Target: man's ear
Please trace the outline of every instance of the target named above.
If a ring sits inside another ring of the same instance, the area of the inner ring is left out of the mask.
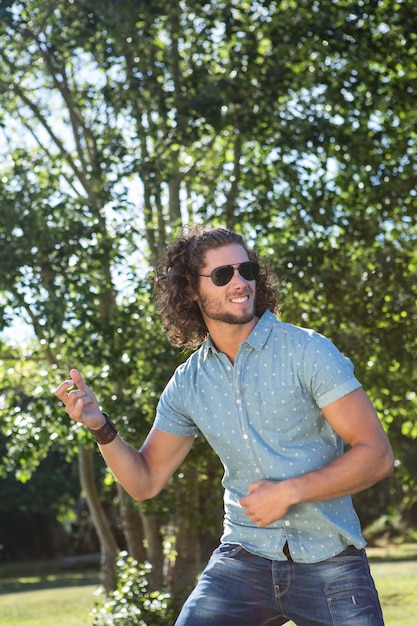
[[[193,301],[197,302],[199,300],[199,296],[197,292],[196,292],[192,289],[190,289],[190,295]]]
[[[187,285],[186,289],[189,296],[193,301],[195,301],[199,300],[199,296],[198,294],[193,287],[189,284],[190,285]]]

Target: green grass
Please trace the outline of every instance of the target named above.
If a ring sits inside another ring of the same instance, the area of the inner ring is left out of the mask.
[[[401,546],[390,546],[386,548],[372,548],[368,549],[372,573],[377,587],[383,609],[386,626],[409,626],[417,624],[417,543]]]
[[[0,596],[0,618],[2,626],[90,626],[92,621],[89,614],[95,603],[94,593],[98,586],[86,586],[76,587],[71,587],[12,593]]]
[[[58,564],[41,562],[28,564],[0,565],[0,622],[2,626],[87,626],[91,626],[91,618],[89,614],[97,599],[95,593],[99,586],[98,571],[70,572],[60,570]],[[408,626],[417,624],[417,544],[399,546],[391,546],[384,548],[368,548],[368,554],[370,558],[372,573],[378,589],[384,612],[386,626]]]
[[[95,593],[99,586],[99,573],[95,570],[73,571],[62,570],[57,562],[32,562],[28,563],[4,564],[0,566],[0,622],[2,626],[70,626],[91,626],[91,618],[89,614],[97,599]]]

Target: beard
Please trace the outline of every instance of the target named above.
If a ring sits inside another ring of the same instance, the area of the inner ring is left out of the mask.
[[[208,296],[201,296],[200,294],[199,304],[202,314],[210,319],[215,320],[234,325],[241,325],[249,323],[255,318],[255,308],[253,299],[251,302],[251,307],[244,310],[240,310],[239,312],[233,312],[229,310],[224,310],[217,300],[216,301]]]

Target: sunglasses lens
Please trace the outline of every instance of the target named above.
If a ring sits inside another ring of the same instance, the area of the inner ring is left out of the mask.
[[[211,275],[212,282],[217,286],[223,286],[227,284],[231,279],[234,273],[234,269],[231,265],[222,266],[214,269]]]
[[[255,280],[258,275],[259,271],[259,267],[258,263],[254,262],[247,262],[240,264],[239,269],[238,267],[239,272],[244,279],[250,281]]]
[[[225,265],[214,269],[211,275],[212,282],[217,286],[223,286],[230,282],[234,273],[234,269],[232,265]],[[241,263],[237,269],[242,277],[247,281],[255,280],[259,272],[259,266],[257,262],[247,262]]]

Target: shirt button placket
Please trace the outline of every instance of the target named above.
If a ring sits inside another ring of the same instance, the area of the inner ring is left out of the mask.
[[[235,363],[235,390],[236,388],[235,397],[236,409],[239,417],[239,421],[241,428],[242,438],[248,454],[248,458],[252,459],[252,463],[254,463],[252,445],[249,435],[249,426],[246,412],[243,400],[242,399],[242,391],[244,383],[242,374],[245,370],[243,362],[245,354],[239,354]]]
[[[241,423],[242,433],[242,437],[246,444],[249,449],[249,436],[247,432],[247,426],[245,420],[245,414],[243,409],[242,400],[238,397],[236,400],[237,412],[238,410],[240,425]]]

